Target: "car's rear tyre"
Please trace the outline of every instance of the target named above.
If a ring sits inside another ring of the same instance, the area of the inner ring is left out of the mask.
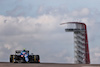
[[[14,55],[10,55],[10,63],[13,63],[14,61]]]
[[[40,63],[40,59],[39,55],[36,55],[37,64],[38,63]]]

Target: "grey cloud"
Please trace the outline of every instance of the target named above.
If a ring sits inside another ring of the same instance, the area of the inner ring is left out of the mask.
[[[91,61],[91,63],[94,64],[100,64],[100,59],[99,61],[100,57],[100,48],[98,47],[94,47],[96,48],[92,48],[90,49],[90,53],[91,57],[90,55]]]

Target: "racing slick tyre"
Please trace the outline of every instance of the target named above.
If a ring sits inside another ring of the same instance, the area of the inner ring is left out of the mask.
[[[10,63],[13,63],[14,61],[14,55],[10,55]]]
[[[17,60],[19,59],[17,55],[15,55],[15,60],[15,62],[13,63],[18,63],[18,61],[16,61]]]
[[[36,63],[40,63],[40,59],[39,55],[36,55]]]

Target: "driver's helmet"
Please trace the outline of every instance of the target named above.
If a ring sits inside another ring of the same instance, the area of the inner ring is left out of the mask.
[[[25,51],[25,48],[23,48],[23,51]]]

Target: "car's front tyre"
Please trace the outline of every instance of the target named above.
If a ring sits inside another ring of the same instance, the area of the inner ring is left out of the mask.
[[[14,63],[14,55],[10,55],[10,63]]]

